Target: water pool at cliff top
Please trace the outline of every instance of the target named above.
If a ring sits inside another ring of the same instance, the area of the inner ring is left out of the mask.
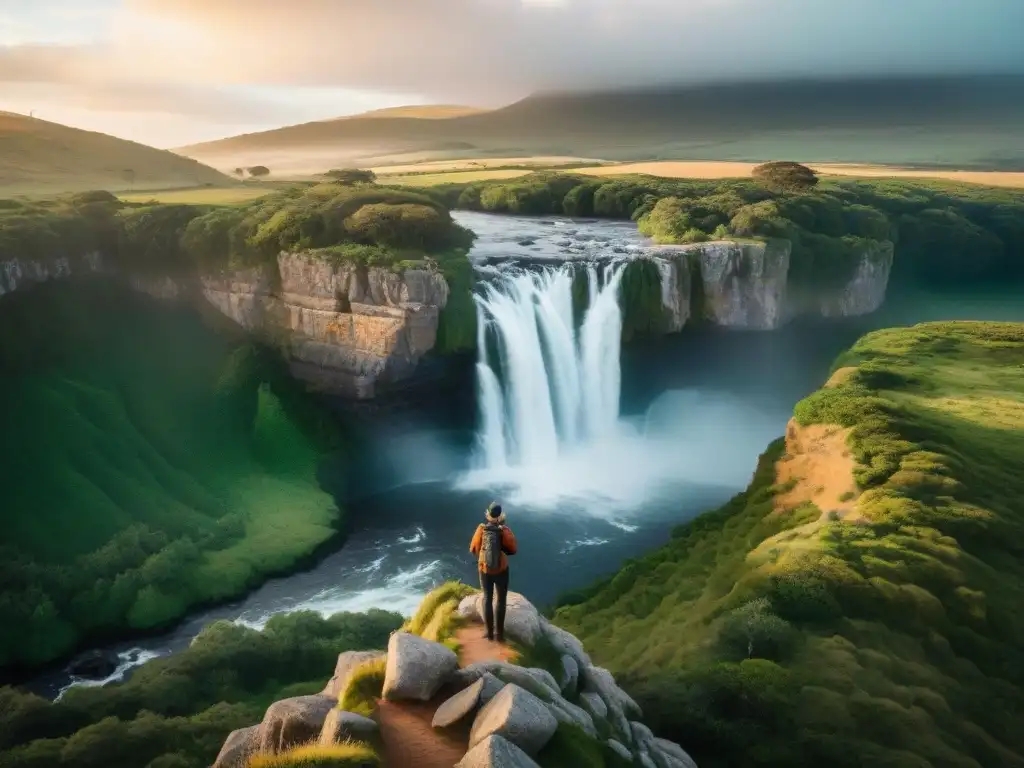
[[[373,469],[359,497],[346,502],[352,529],[345,545],[308,571],[270,581],[243,600],[195,614],[166,635],[112,646],[123,662],[116,677],[140,661],[184,648],[206,623],[222,618],[260,627],[274,613],[305,609],[328,613],[377,607],[409,613],[433,584],[451,578],[474,579],[475,565],[465,549],[475,526],[493,497],[504,500],[521,549],[513,561],[512,587],[542,605],[617,569],[623,561],[664,543],[673,526],[718,505],[746,485],[758,455],[770,440],[782,434],[795,402],[822,384],[835,357],[868,329],[936,319],[1024,319],[1024,302],[1010,293],[907,297],[866,318],[838,322],[804,321],[774,332],[696,331],[636,342],[621,349],[621,364],[612,359],[619,352],[597,344],[588,364],[579,356],[577,375],[605,377],[610,366],[618,369],[622,384],[613,410],[598,391],[596,412],[579,413],[571,403],[588,397],[566,370],[556,371],[543,349],[522,367],[520,383],[503,381],[502,397],[520,398],[526,411],[517,430],[501,431],[504,467],[485,457],[487,422],[472,380],[449,392],[438,392],[436,407],[412,408],[381,420],[363,463]],[[507,254],[552,256],[644,248],[644,242],[628,222],[581,222],[459,214],[480,236],[474,258]],[[546,431],[535,461],[524,463],[517,453],[525,429]],[[529,407],[553,374],[564,378],[568,399],[547,388],[551,400],[537,412]],[[53,696],[72,680],[64,672],[37,678],[32,688]],[[606,432],[567,440],[567,412],[576,426],[605,424]],[[580,351],[581,335],[565,348]],[[616,332],[613,322],[596,337]],[[615,312],[606,306],[606,322]]]

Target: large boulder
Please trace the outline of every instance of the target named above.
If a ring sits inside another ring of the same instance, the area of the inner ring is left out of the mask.
[[[378,731],[378,724],[373,720],[362,715],[333,708],[328,714],[321,729],[319,740],[320,745],[331,745],[348,741],[365,741],[374,737]]]
[[[501,736],[495,734],[488,737],[469,750],[460,762],[456,764],[455,768],[540,768],[536,762],[521,749]]]
[[[661,768],[697,768],[697,764],[681,746],[669,740],[655,737],[649,748],[652,756]]]
[[[452,650],[443,645],[406,632],[395,632],[389,640],[386,669],[382,695],[389,700],[409,699],[427,701],[433,697],[458,666],[457,656]]]
[[[445,701],[436,711],[432,721],[432,728],[445,728],[455,725],[477,709],[480,703],[481,696],[486,685],[485,678],[481,677],[477,681]]]
[[[322,692],[326,696],[339,699],[346,688],[353,671],[364,663],[384,658],[386,654],[382,651],[348,651],[339,654],[334,673]]]
[[[450,679],[455,685],[462,687],[489,673],[505,683],[513,683],[530,692],[546,702],[561,695],[558,687],[550,673],[505,662],[495,661],[476,662],[453,673]]]
[[[510,639],[531,646],[535,644],[541,633],[540,615],[536,608],[520,593],[509,592],[506,602],[505,635]],[[476,595],[476,614],[481,618],[484,614],[484,596],[482,592]]]
[[[595,718],[603,720],[607,718],[608,714],[608,707],[599,694],[591,692],[582,692],[579,697],[580,705]]]
[[[580,669],[591,665],[591,660],[580,640],[567,631],[553,624],[544,617],[540,617],[540,628],[545,638],[556,650],[575,659]]]
[[[260,752],[278,753],[298,744],[318,739],[326,719],[337,703],[335,699],[318,695],[287,698],[269,706],[259,727],[258,740],[258,748]]]
[[[631,697],[616,684],[613,677],[609,671],[600,667],[589,666],[584,668],[582,676],[584,681],[584,690],[590,690],[599,694],[611,708],[616,704],[626,713],[638,717],[642,716],[641,708]]]
[[[580,707],[564,699],[556,697],[553,701],[548,703],[549,708],[553,714],[559,721],[579,728],[595,739],[598,734],[592,716],[586,711]]]
[[[473,748],[492,735],[500,735],[530,755],[535,755],[546,745],[557,729],[558,721],[541,700],[517,685],[508,684],[476,715],[470,735],[469,746]]]
[[[579,668],[578,663],[575,658],[567,654],[563,654],[560,659],[561,663],[561,671],[559,685],[562,694],[568,697],[574,696],[577,688],[579,673]]]
[[[615,739],[608,739],[606,743],[612,750],[614,752],[625,761],[632,763],[633,759],[633,756],[629,749]]]
[[[259,726],[253,726],[236,730],[230,733],[224,743],[213,764],[213,768],[244,768],[247,764],[250,756],[258,752],[258,736]]]

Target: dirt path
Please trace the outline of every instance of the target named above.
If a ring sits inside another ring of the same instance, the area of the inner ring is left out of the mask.
[[[436,709],[457,690],[443,688],[434,699],[427,703],[378,701],[377,717],[384,746],[384,768],[452,768],[466,753],[468,742],[468,726],[449,733],[436,732],[431,725]],[[484,661],[509,661],[516,655],[508,646],[487,640],[484,625],[474,623],[456,630],[456,638],[460,644],[459,662],[461,667]]]
[[[787,510],[807,501],[815,503],[821,510],[823,519],[827,519],[831,512],[837,518],[854,520],[858,492],[853,478],[854,460],[846,444],[850,430],[833,425],[818,424],[802,426],[791,418],[786,431],[786,456],[776,464],[776,477],[779,484],[793,483],[793,488],[775,497],[776,510]]]

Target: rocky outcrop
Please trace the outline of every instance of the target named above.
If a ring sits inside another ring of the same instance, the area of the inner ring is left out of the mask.
[[[381,651],[349,651],[339,655],[334,672],[321,694],[328,697],[338,699],[346,689],[352,673],[363,664],[385,658],[386,654]]]
[[[423,701],[429,701],[459,665],[456,654],[445,646],[406,632],[395,632],[389,641],[383,693],[384,698],[395,700],[407,699]]]
[[[517,746],[529,755],[535,755],[546,745],[557,729],[558,721],[542,701],[527,691],[514,684],[507,684],[477,715],[470,734],[469,745],[470,749],[492,735],[499,735]]]
[[[392,383],[410,377],[421,358],[435,346],[441,310],[450,296],[448,286],[442,274],[424,269],[410,269],[401,274],[385,268],[335,263],[321,254],[307,252],[281,254],[277,261],[277,276],[266,270],[242,270],[228,275],[202,278],[202,293],[212,305],[246,329],[265,333],[278,341],[289,352],[292,374],[322,391],[363,399],[373,397],[379,384]]]
[[[258,729],[256,744],[258,752],[281,752],[294,745],[305,743],[318,738],[327,717],[338,702],[334,699],[322,696],[302,696],[276,702],[269,707]]]
[[[213,763],[213,768],[243,768],[247,765],[249,757],[258,752],[259,726],[252,726],[236,730],[230,733]]]
[[[577,638],[550,623],[521,594],[509,593],[507,621],[529,628],[534,644],[543,643],[545,656],[553,649],[563,656],[554,671],[575,670],[575,682],[570,685],[547,670],[500,661],[485,661],[458,668],[455,654],[444,645],[404,631],[395,632],[389,641],[382,695],[392,708],[408,701],[412,707],[434,706],[432,726],[451,736],[455,733],[469,734],[464,757],[456,764],[465,768],[529,768],[546,748],[560,728],[567,726],[592,738],[595,748],[614,753],[630,763],[658,768],[697,768],[681,746],[657,737],[641,721],[641,709],[605,669],[595,666]],[[346,741],[374,743],[380,734],[375,719],[336,709],[333,697],[315,696],[284,700],[269,707],[261,725],[231,733],[214,768],[241,768],[251,754],[279,752],[300,741],[328,745]],[[344,653],[339,656],[331,682],[346,679],[356,664],[381,657],[382,651]],[[462,600],[454,616],[461,622],[480,622],[478,592]]]
[[[702,308],[705,317],[717,325],[729,328],[766,330],[780,327],[785,298],[791,246],[787,241],[753,242],[719,241],[689,246],[691,256],[697,263],[702,284],[703,301]]]
[[[99,253],[90,253],[78,258],[60,256],[47,260],[11,259],[0,262],[0,295],[23,289],[33,284],[53,279],[63,279],[74,275],[100,271],[103,267]]]
[[[824,317],[849,317],[869,314],[880,308],[885,299],[890,274],[894,260],[894,245],[890,242],[872,242],[864,247],[859,256],[856,269],[851,279],[835,293],[827,293],[818,297],[816,310]]]

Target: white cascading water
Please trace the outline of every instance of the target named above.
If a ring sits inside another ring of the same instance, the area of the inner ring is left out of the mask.
[[[521,272],[484,286],[482,294],[477,296],[479,359],[477,365],[481,425],[478,440],[478,463],[481,469],[496,470],[514,466],[543,466],[554,462],[568,449],[610,435],[618,423],[621,379],[620,348],[622,321],[619,293],[624,266],[613,265],[599,271],[595,265],[588,268],[589,302],[578,332],[573,322],[572,269],[567,266],[539,273]],[[501,376],[490,366],[493,352],[501,362]],[[497,339],[497,350],[487,347],[489,337]]]

